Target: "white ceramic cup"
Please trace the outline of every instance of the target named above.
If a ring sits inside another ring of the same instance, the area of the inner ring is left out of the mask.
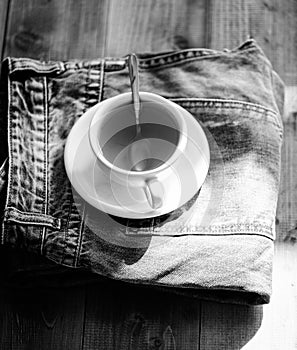
[[[141,107],[140,118],[141,124],[146,124],[149,128],[142,127],[148,132],[143,137],[147,139],[149,149],[150,157],[158,161],[156,167],[154,167],[140,171],[133,170],[133,164],[129,164],[129,144],[134,137],[122,131],[133,129],[136,130],[133,109],[132,97],[131,93],[124,93],[111,98],[98,105],[96,112],[93,117],[89,127],[89,139],[91,147],[106,175],[109,176],[111,182],[114,181],[121,185],[136,187],[143,190],[151,209],[155,210],[162,207],[171,185],[176,187],[177,176],[174,172],[174,167],[180,156],[186,151],[187,141],[187,125],[179,108],[176,108],[176,104],[156,94],[145,92],[140,92]],[[120,134],[122,138],[127,134],[130,139],[125,140],[112,137]],[[161,134],[157,137],[152,133],[160,130]],[[122,140],[124,144],[120,144]]]

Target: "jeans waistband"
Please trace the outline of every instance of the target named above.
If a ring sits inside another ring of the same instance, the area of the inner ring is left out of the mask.
[[[139,61],[139,69],[156,69],[168,66],[177,65],[183,62],[188,62],[203,58],[228,55],[228,53],[243,52],[250,50],[255,50],[259,52],[264,62],[270,66],[271,64],[264,54],[262,50],[253,38],[248,40],[233,50],[227,50],[221,51],[203,48],[193,48],[175,51],[156,53],[143,53],[137,54]],[[14,60],[8,62],[10,74],[20,71],[31,71],[38,74],[60,74],[69,70],[78,70],[83,68],[90,69],[97,69],[102,66],[102,61],[104,61],[104,67],[105,71],[119,71],[127,68],[127,57],[108,57],[91,60],[76,60],[64,62],[37,61],[29,58],[14,58]]]

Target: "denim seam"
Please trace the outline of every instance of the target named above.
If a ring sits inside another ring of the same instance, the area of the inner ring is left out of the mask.
[[[68,266],[76,266],[77,262],[76,254],[79,254],[79,243],[81,239],[81,231],[80,233],[81,224],[74,229],[74,233],[69,234],[69,225],[71,222],[73,215],[75,215],[76,206],[73,206],[73,196],[71,196],[69,200],[70,202],[67,216],[63,232],[64,232],[64,238],[63,251],[60,263],[64,264]],[[92,102],[92,94],[88,94],[88,86],[92,83],[88,80],[88,76],[91,70],[82,66],[82,63],[76,62],[74,66],[68,67],[65,63],[65,68],[69,74],[72,70],[74,72],[78,70],[87,75],[87,82],[85,85],[84,94],[79,98],[84,106],[83,109],[83,114]],[[94,87],[90,85],[90,90],[93,91]],[[71,262],[66,262],[66,258],[68,261],[71,256]],[[76,242],[73,241],[73,234]],[[98,86],[95,88],[98,89]],[[88,98],[90,95],[90,99]]]
[[[78,262],[81,250],[82,244],[83,237],[82,239],[84,229],[85,215],[86,215],[85,210],[85,205],[84,203],[83,210],[80,224],[79,231],[79,235],[78,239],[77,248],[75,254],[74,267],[77,267]]]
[[[181,50],[162,53],[162,52],[153,56],[153,58],[168,57],[166,56],[182,53],[195,52],[199,52],[199,55],[205,55],[225,53],[224,52],[223,50],[218,50],[206,48],[189,48],[187,49],[181,49]],[[254,39],[249,39],[234,49],[228,50],[228,52],[243,52],[252,48],[257,48],[256,44]],[[145,58],[142,60],[149,60],[152,58]],[[245,46],[248,44],[252,44],[252,46]]]
[[[72,204],[73,206],[72,197],[70,200],[69,209],[67,217],[66,222],[64,229],[64,238],[65,236],[63,247],[63,254],[61,258],[61,262],[64,263],[65,257],[66,255],[68,231],[70,219],[72,211]]]
[[[240,53],[252,50],[259,50],[253,39],[249,39],[243,44],[232,50],[228,50],[228,52],[204,48],[200,48],[179,50],[152,55],[152,57],[146,58],[139,57],[139,69],[153,68],[166,67],[171,65],[203,58],[214,57],[219,57],[223,55],[234,54]],[[37,72],[44,73],[51,73],[55,72],[60,73],[72,69],[77,70],[88,67],[92,68],[98,65],[101,66],[102,59],[91,61],[83,61],[79,62],[71,61],[40,62],[32,59],[14,58],[13,60],[17,62],[16,67],[11,68],[10,73],[20,70],[30,69]],[[120,63],[121,70],[127,67],[126,57],[120,58],[106,57],[106,70],[110,69],[110,65],[113,68],[116,63]],[[252,43],[252,46],[243,47],[248,43]],[[267,58],[263,55],[263,59],[267,62]]]
[[[9,196],[11,185],[12,178],[11,169],[12,165],[11,140],[11,129],[10,125],[11,111],[11,98],[12,94],[11,87],[11,81],[8,75],[7,82],[8,99],[7,112],[7,124],[8,146],[8,160],[9,164],[8,168],[7,187],[5,205],[6,209],[9,205]],[[3,245],[5,241],[5,237],[7,232],[7,225],[6,227],[4,217],[2,223],[1,244]],[[12,70],[11,69],[11,60],[12,59],[8,58],[8,71]]]
[[[63,232],[64,232],[64,237],[63,252],[61,260],[61,264],[65,264],[65,258],[69,259],[70,255],[72,260],[71,266],[76,266],[78,258],[80,247],[81,233],[82,235],[81,228],[81,222],[75,231],[75,237],[77,241],[75,244],[69,236],[69,225],[71,221],[73,214],[73,196],[71,196],[70,201],[68,212]],[[79,70],[87,74],[86,78],[86,82],[84,92],[84,97],[81,97],[81,102],[84,104],[83,113],[85,112],[85,109],[89,108],[89,105],[93,103],[93,96],[92,92],[94,91],[98,94],[97,90],[99,85],[94,86],[92,78],[93,77],[89,78],[90,73],[90,69],[83,67],[76,62],[75,66],[69,67],[65,63],[65,67],[68,73],[72,70],[76,71]],[[94,75],[96,73],[93,71]],[[88,91],[91,90],[91,93]],[[69,263],[66,264],[69,265]]]
[[[274,238],[274,225],[273,223],[270,225],[259,222],[255,222],[251,223],[248,222],[244,223],[217,224],[207,226],[198,226],[191,225],[186,228],[182,227],[177,230],[171,230],[170,228],[164,229],[160,228],[152,232],[149,228],[145,230],[145,229],[130,228],[129,236],[132,232],[136,232],[138,234],[145,234],[153,236],[155,235],[166,236],[176,236],[176,234],[183,235],[208,235],[219,234],[217,235],[226,234],[226,235],[233,234],[253,234],[262,235],[266,236],[270,238]],[[225,231],[222,234],[221,231]],[[127,235],[127,229],[126,232]],[[175,233],[175,235],[172,234]]]
[[[223,55],[221,54],[217,54],[215,55],[210,55],[191,57],[187,58],[187,57],[176,60],[175,61],[166,63],[166,62],[158,64],[153,64],[145,65],[141,64],[141,61],[139,64],[139,71],[144,71],[147,69],[151,69],[155,70],[164,68],[173,67],[177,67],[183,64],[184,63],[206,59],[220,57]]]
[[[183,101],[186,103],[193,103],[197,102],[199,103],[203,103],[203,108],[204,106],[211,107],[218,107],[218,105],[223,104],[240,105],[244,105],[247,110],[255,108],[254,109],[258,111],[264,110],[272,113],[273,114],[277,115],[277,112],[272,109],[269,108],[262,105],[246,101],[232,99],[228,99],[198,98],[190,98],[192,97],[186,98],[182,97],[180,98],[169,98],[173,101]]]
[[[220,53],[221,54],[216,54],[210,55],[212,54],[202,56],[186,57],[176,59],[172,62],[168,62],[168,63],[164,62],[158,63],[160,64],[156,64],[150,63],[152,64],[143,65],[141,61],[139,63],[139,69],[140,71],[144,71],[147,69],[156,69],[154,70],[171,67],[183,65],[181,64],[194,61],[198,61],[206,59],[222,57],[223,55],[228,56],[228,54]],[[270,64],[269,63],[265,57],[262,57],[263,62],[271,68]],[[254,48],[250,48],[249,50],[254,50]]]
[[[104,75],[105,61],[103,60],[101,61],[100,74],[100,81],[99,90],[98,103],[102,101],[103,97],[104,81],[104,77],[105,73]]]
[[[264,106],[249,102],[245,101],[234,100],[216,99],[183,98],[168,98],[173,102],[179,102],[179,104],[188,108],[215,108],[234,109],[239,107],[247,111],[251,110],[259,113],[263,113],[264,111],[270,115],[274,121],[277,127],[282,130],[282,127],[280,123],[278,117],[277,119],[278,112],[275,111]]]
[[[20,67],[17,67],[13,68],[10,72],[10,74],[12,74],[18,71],[28,70],[26,69],[28,69],[33,71],[37,73],[51,73],[59,71],[59,69],[55,68],[52,69],[48,68],[43,69],[35,68],[34,66],[30,65],[24,65]]]
[[[104,75],[105,61],[101,59],[101,62],[99,74],[99,85],[98,82],[94,82],[94,78],[91,76],[87,84],[88,88],[86,91],[87,94],[98,86],[97,91],[96,89],[97,95],[97,103],[101,102],[103,98],[104,88]],[[83,235],[85,223],[85,218],[86,214],[85,210],[85,206],[84,205],[79,228],[79,233],[76,251],[75,253],[74,266],[76,267],[78,264],[82,246],[83,239]]]
[[[139,231],[134,233],[132,230],[132,232],[126,231],[125,234],[126,236],[133,237],[166,237],[176,238],[188,236],[193,236],[202,237],[206,236],[209,237],[216,236],[214,237],[229,236],[259,236],[264,237],[274,242],[275,241],[275,237],[271,234],[271,235],[259,232],[237,232],[227,233],[229,232],[215,233],[210,234],[208,233],[199,233],[195,232],[183,233],[171,231],[170,233],[167,233],[155,231],[151,232]]]
[[[258,51],[263,61],[271,67],[271,64],[261,49],[256,44],[254,39],[248,39],[246,42],[234,49],[226,51],[212,50],[214,49],[201,48],[178,50],[156,54],[148,58],[143,57],[139,57],[139,69],[167,67],[184,62],[211,57],[218,57],[230,54],[239,54],[253,50],[257,52]],[[91,68],[102,65],[102,59],[87,61],[82,61],[78,62],[74,61],[69,61],[41,62],[31,59],[23,59],[25,58],[18,59],[14,58],[14,61],[18,62],[14,68],[10,70],[12,73],[18,70],[30,69],[37,72],[44,73],[51,73],[55,72],[60,73],[72,69],[76,70],[88,67]],[[106,70],[113,68],[118,62],[120,70],[127,68],[127,57],[118,58],[108,57],[106,59]]]
[[[47,79],[45,76],[43,80],[44,84],[44,178],[43,176],[44,184],[44,214],[47,215],[48,207],[48,92]],[[42,255],[46,233],[46,227],[44,227],[42,231],[42,236],[41,238],[40,251]]]

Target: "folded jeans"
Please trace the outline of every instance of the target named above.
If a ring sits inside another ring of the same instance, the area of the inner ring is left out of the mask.
[[[66,175],[63,157],[65,142],[72,127],[88,108],[105,99],[130,90],[126,58],[104,58],[90,61],[42,62],[30,59],[8,58],[3,61],[1,78],[0,125],[1,140],[0,205],[2,213],[1,243],[6,246],[36,253],[64,266],[91,271],[97,274],[119,280],[171,289],[208,299],[230,302],[260,304],[269,302],[271,291],[271,278],[276,209],[280,171],[280,152],[282,137],[283,83],[260,48],[254,40],[248,40],[236,49],[222,52],[206,49],[192,49],[154,54],[139,54],[141,90],[156,93],[177,103],[190,112],[203,126],[209,141],[211,156],[209,173],[201,189],[189,203],[169,214],[158,218],[139,221],[112,217],[85,204],[81,207]],[[94,224],[100,217],[100,227]]]

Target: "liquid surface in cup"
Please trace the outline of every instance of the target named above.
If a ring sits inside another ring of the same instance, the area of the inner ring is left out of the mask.
[[[155,123],[143,123],[141,126],[141,134],[135,140],[136,134],[136,129],[135,125],[128,126],[117,132],[105,142],[102,148],[102,151],[105,158],[114,165],[125,170],[131,171],[135,171],[135,167],[136,163],[141,164],[139,168],[143,171],[155,169],[165,163],[169,159],[176,149],[179,138],[179,131],[169,126]],[[133,159],[133,151],[131,154],[131,144],[134,143],[133,147],[138,149],[137,159]]]

